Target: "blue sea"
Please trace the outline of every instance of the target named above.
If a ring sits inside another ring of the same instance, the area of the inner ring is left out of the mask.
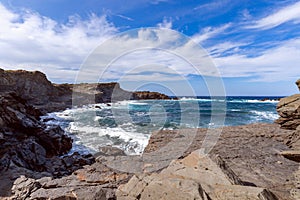
[[[102,146],[111,145],[122,149],[128,154],[141,154],[146,146],[153,131],[162,130],[171,130],[187,128],[197,128],[201,127],[210,128],[226,126],[233,126],[254,123],[273,123],[278,117],[276,110],[276,106],[280,97],[200,97],[182,97],[177,100],[141,100],[123,101],[106,104],[94,104],[78,108],[68,109],[62,112],[50,113],[42,118],[49,126],[54,125],[60,125],[74,140],[73,148],[70,153],[76,152],[85,153],[95,153]]]

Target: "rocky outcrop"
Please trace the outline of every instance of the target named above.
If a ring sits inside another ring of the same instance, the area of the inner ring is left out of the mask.
[[[14,92],[18,96],[22,97],[29,104],[45,112],[49,112],[57,110],[63,109],[71,105],[71,98],[72,93],[70,85],[54,85],[48,80],[44,74],[38,71],[31,72],[23,70],[10,71],[10,70],[7,71],[0,69],[0,92]]]
[[[22,70],[6,70],[0,69],[0,93],[7,92],[13,92],[27,101],[31,105],[37,108],[44,113],[56,111],[65,109],[74,105],[78,106],[95,103],[104,103],[123,100],[156,99],[170,99],[169,97],[157,92],[131,92],[123,90],[118,83],[114,82],[110,83],[97,83],[65,84],[52,84],[46,77],[46,75],[38,71],[33,72]]]
[[[282,128],[289,129],[294,131],[288,135],[288,136],[285,140],[285,142],[292,150],[285,151],[281,152],[281,155],[288,159],[298,162],[300,162],[300,94],[297,94],[281,99],[277,107],[277,111],[280,116],[276,123],[280,124]],[[296,199],[300,199],[300,167],[294,174],[295,182],[294,187],[291,191],[291,195]],[[300,91],[300,79],[296,81],[297,88],[298,87]]]
[[[133,94],[133,99],[141,100],[148,99],[170,99],[170,97],[168,97],[168,96],[157,92],[143,91],[138,91]]]
[[[297,94],[287,97],[281,99],[277,106],[277,111],[280,116],[280,117],[277,121],[276,119],[276,123],[280,124],[282,128],[284,128],[294,130],[300,125],[300,94]]]
[[[300,94],[294,94],[294,95],[283,98],[280,101],[277,105],[277,111],[280,116],[280,117],[277,121],[276,119],[276,123],[280,124],[282,128],[293,130],[296,130],[297,128],[300,124]],[[300,91],[300,78],[296,83]]]
[[[21,98],[15,93],[2,93],[0,97],[0,142],[1,146],[0,155],[0,173],[1,177],[0,190],[0,196],[3,195],[9,194],[10,190],[8,189],[14,180],[18,175],[23,174],[34,177],[47,174],[49,176],[57,177],[69,174],[83,165],[92,163],[93,159],[91,156],[83,156],[74,154],[70,156],[60,157],[71,149],[72,145],[72,139],[64,133],[64,131],[58,126],[47,126],[40,121],[39,118],[41,112],[32,106],[28,104],[26,100]]]
[[[52,84],[43,73],[37,71],[31,72],[22,70],[12,71],[7,71],[0,69],[0,143],[1,147],[0,154],[0,197],[6,196],[10,194],[10,189],[13,181],[21,175],[26,175],[26,177],[37,179],[46,176],[55,178],[68,175],[85,165],[94,163],[94,158],[90,155],[80,155],[77,153],[70,155],[64,155],[72,148],[72,139],[58,126],[52,126],[46,125],[40,120],[40,116],[48,112],[56,111],[64,109],[73,105],[82,105],[90,103],[100,103],[123,100],[127,100],[135,98],[140,99],[138,95],[134,96],[135,93],[123,90],[118,83],[75,84]],[[146,92],[143,98],[165,98],[167,97],[156,93]],[[40,184],[27,185],[28,180],[25,182],[26,187],[40,187]],[[26,191],[34,192],[27,188]],[[15,187],[23,187],[22,183],[21,186]]]
[[[294,130],[287,138],[285,142],[290,147],[295,150],[300,150],[300,94],[294,94],[294,95],[281,99],[277,106],[277,111],[280,116],[280,118],[275,121],[276,123],[280,124],[282,128],[287,129]],[[300,83],[299,79],[296,83],[299,88]]]

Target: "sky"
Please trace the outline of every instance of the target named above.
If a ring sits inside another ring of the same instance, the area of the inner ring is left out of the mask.
[[[300,78],[300,33],[300,1],[292,0],[209,0],[183,0],[111,0],[107,1],[93,0],[0,0],[0,68],[7,69],[14,69],[37,70],[44,72],[52,82],[61,83],[118,81],[126,89],[144,89],[158,91],[176,95],[208,95],[216,94],[224,88],[224,92],[219,92],[231,96],[286,96],[299,92],[294,82]]]

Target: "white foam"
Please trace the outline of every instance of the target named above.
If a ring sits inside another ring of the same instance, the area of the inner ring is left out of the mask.
[[[142,106],[148,105],[148,103],[140,102],[129,102],[129,105],[133,105]]]
[[[254,100],[248,100],[243,99],[239,100],[229,100],[226,102],[237,103],[276,103],[280,102],[276,100],[263,100],[265,101],[261,100],[256,100],[252,99]]]
[[[121,139],[124,143],[119,147],[124,148],[125,143],[129,146],[135,146],[135,149],[131,148],[129,153],[127,149],[122,149],[128,152],[125,153],[130,154],[137,154],[142,153],[147,144],[150,136],[142,133],[135,132],[134,128],[132,131],[124,130],[124,129],[120,127],[110,128],[106,128],[98,126],[92,126],[84,125],[80,123],[76,122],[71,122],[68,128],[69,132],[74,134],[83,141],[86,146],[92,149],[97,150],[99,146],[104,144],[97,143],[97,138],[107,136],[116,138]]]
[[[272,120],[276,120],[279,116],[279,115],[273,112],[267,111],[249,111],[254,114],[255,114],[257,119],[261,119],[262,118]]]
[[[246,102],[251,103],[277,103],[280,101],[276,100],[246,100]]]
[[[197,98],[195,97],[182,97],[180,98],[178,99],[180,100],[184,100],[182,101],[191,100],[197,100]]]

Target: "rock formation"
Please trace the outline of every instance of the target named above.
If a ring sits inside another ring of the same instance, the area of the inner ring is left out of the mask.
[[[300,94],[294,94],[294,95],[287,97],[281,99],[277,106],[277,111],[280,116],[280,118],[275,121],[276,123],[280,124],[282,128],[287,129],[294,130],[289,136],[286,141],[287,145],[296,150],[300,150]],[[300,82],[300,78],[296,83],[299,88],[299,86]]]
[[[275,122],[279,124],[280,124],[282,128],[293,130],[294,131],[290,134],[288,136],[285,140],[285,143],[293,150],[285,151],[281,152],[281,155],[291,160],[298,162],[300,162],[300,94],[294,94],[294,95],[281,99],[277,106],[277,111],[280,116],[280,118]],[[291,192],[292,196],[296,199],[300,199],[300,168],[294,173],[295,179],[295,187]],[[300,79],[296,81],[296,84],[300,91]]]
[[[91,156],[87,157],[74,154],[70,156],[64,156],[63,158],[59,157],[66,153],[72,148],[72,139],[64,133],[64,131],[58,126],[45,126],[39,119],[41,112],[27,103],[27,101],[21,98],[15,93],[2,93],[0,97],[0,142],[1,146],[0,155],[0,174],[1,178],[0,185],[0,196],[5,195],[9,195],[12,182],[21,174],[33,177],[40,177],[44,175],[56,177],[69,174],[83,165],[92,163],[93,159]]]
[[[118,83],[114,82],[110,83],[95,83],[87,84],[89,83],[75,84],[52,84],[46,77],[46,75],[38,71],[31,72],[23,70],[16,70],[16,71],[0,69],[0,93],[7,92],[14,92],[19,96],[26,100],[30,104],[42,111],[43,113],[52,112],[65,109],[73,105],[77,105],[77,106],[94,103],[106,103],[111,101],[149,99],[171,99],[167,96],[157,92],[142,91],[138,92],[131,92],[123,90]]]

